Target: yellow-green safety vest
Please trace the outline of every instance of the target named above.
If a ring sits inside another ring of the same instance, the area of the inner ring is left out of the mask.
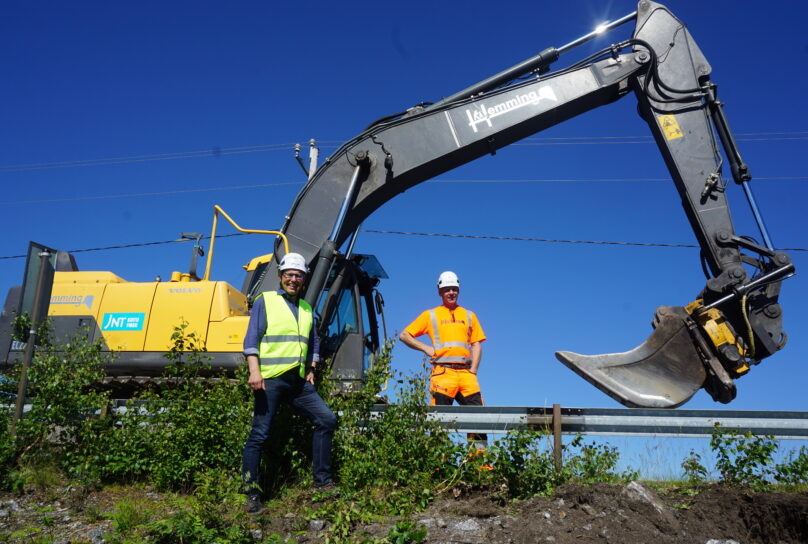
[[[267,322],[266,332],[259,344],[260,369],[262,377],[266,379],[276,377],[299,365],[300,369],[300,376],[304,377],[309,338],[313,322],[312,308],[309,303],[302,299],[298,299],[298,313],[297,321],[283,296],[274,291],[262,293],[265,303]]]

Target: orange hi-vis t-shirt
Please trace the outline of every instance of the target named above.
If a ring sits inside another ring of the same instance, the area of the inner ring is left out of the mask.
[[[470,344],[484,341],[486,337],[478,320],[473,312],[458,305],[453,311],[442,305],[430,310],[425,311],[408,326],[404,330],[414,337],[429,334],[436,354],[431,361],[436,364],[462,364],[471,362]],[[435,329],[437,326],[437,336]]]

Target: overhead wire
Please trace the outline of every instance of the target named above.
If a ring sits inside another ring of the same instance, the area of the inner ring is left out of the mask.
[[[9,165],[0,165],[0,173],[9,173],[52,169],[115,165],[193,158],[206,158],[230,155],[274,151],[289,151],[294,149],[295,143],[276,143],[237,147],[213,147],[200,150],[102,158],[13,164]],[[558,145],[609,145],[617,143],[650,144],[654,142],[651,136],[592,136],[590,137],[529,137],[510,145],[515,146]],[[737,133],[736,141],[795,141],[808,140],[808,131],[777,131],[769,132]],[[327,149],[335,149],[343,140],[322,140],[317,142],[318,146]]]
[[[13,205],[39,204],[109,199],[145,197],[220,191],[230,191],[293,185],[304,185],[304,181],[288,181],[275,183],[234,186],[226,186],[137,193],[128,193],[101,195],[91,195],[33,200],[0,201],[0,204]],[[537,178],[515,179],[435,179],[429,180],[425,183],[524,183],[613,183],[617,182],[640,183],[651,183],[670,182],[670,178]],[[804,176],[784,176],[756,177],[754,181],[808,181],[808,175]]]
[[[697,248],[701,246],[690,244],[660,243],[594,240],[580,240],[522,237],[461,234],[453,233],[434,233],[372,229],[359,229],[364,233],[397,235],[431,237],[458,238],[497,241],[511,241],[551,243],[606,245],[645,247],[684,248]],[[66,250],[70,253],[89,252],[152,246],[175,243],[181,243],[189,241],[188,239],[168,240],[136,243],[99,247]],[[225,238],[251,235],[251,233],[234,233],[230,234],[217,235],[217,238]],[[26,255],[11,255],[7,256],[0,256],[0,260],[9,260],[26,258]],[[780,248],[779,251],[808,251],[808,248]],[[199,239],[210,239],[210,236],[203,236]]]
[[[294,143],[279,143],[228,148],[215,148],[193,151],[55,162],[32,163],[0,166],[0,173],[18,172],[34,170],[125,164],[130,163],[203,157],[293,149]],[[305,182],[280,182],[276,183],[172,190],[168,191],[103,195],[90,195],[52,199],[0,202],[0,204],[34,204],[103,199],[142,197],[226,190],[230,191],[288,185],[301,185]],[[386,234],[537,242],[637,246],[694,248],[699,246],[685,244],[674,244],[555,239],[485,236],[461,234],[426,233],[364,229],[363,232]],[[654,143],[650,136],[593,136],[589,137],[530,137],[511,145],[588,145],[637,144]],[[428,183],[543,183],[568,182],[668,182],[667,178],[548,178],[541,179],[433,179]],[[741,141],[765,141],[808,140],[808,131],[738,133],[736,140]],[[70,252],[86,252],[149,246],[179,242],[183,240],[168,240],[92,248],[76,249]],[[781,176],[777,177],[757,177],[756,181],[785,181],[808,180],[808,176]],[[24,258],[24,255],[0,256],[0,260]],[[318,141],[319,146],[327,147],[337,141]],[[804,248],[782,248],[787,251],[808,251]],[[242,232],[219,237],[242,236]]]

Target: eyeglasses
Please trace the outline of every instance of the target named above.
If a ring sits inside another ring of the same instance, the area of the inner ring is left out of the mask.
[[[442,292],[459,292],[459,287],[453,286],[449,286],[447,287],[442,287],[440,288]]]
[[[283,272],[281,276],[285,279],[293,279],[302,280],[305,278],[305,274],[301,273],[293,272]]]

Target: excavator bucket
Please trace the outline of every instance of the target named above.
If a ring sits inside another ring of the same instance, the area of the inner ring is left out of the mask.
[[[565,351],[556,352],[556,357],[573,371],[622,404],[629,407],[660,408],[676,408],[690,399],[705,383],[707,373],[694,339],[688,327],[688,317],[678,308],[660,307],[657,311],[654,331],[644,343],[629,352],[588,356]]]

